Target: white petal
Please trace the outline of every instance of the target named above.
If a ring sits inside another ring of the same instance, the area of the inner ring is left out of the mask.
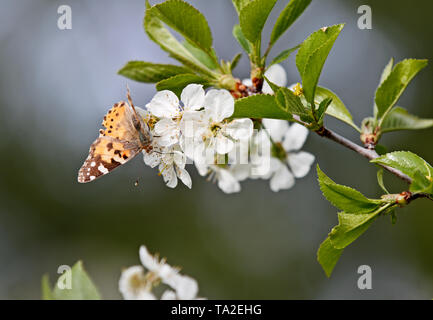
[[[184,185],[186,185],[190,190],[192,186],[192,180],[189,174],[186,169],[181,168],[177,167],[176,169],[178,178],[182,181]]]
[[[301,125],[297,123],[293,123],[295,124],[291,125],[287,132],[285,133],[283,142],[283,146],[286,151],[290,151],[299,150],[304,144],[307,138],[309,131],[308,129]]]
[[[177,185],[178,181],[177,180],[177,176],[174,167],[172,166],[167,167],[167,166],[162,163],[161,163],[159,167],[159,170],[162,176],[164,181],[169,188],[175,188]]]
[[[219,169],[217,175],[218,173],[218,187],[224,192],[229,194],[238,192],[242,189],[239,183],[233,175],[227,170],[223,169]]]
[[[234,111],[234,99],[230,93],[226,90],[219,90],[213,89],[208,91],[205,98],[205,108],[206,112],[213,122],[220,122],[226,118],[230,117]]]
[[[156,297],[149,291],[145,290],[141,290],[138,294],[137,296],[137,300],[156,300]]]
[[[283,87],[285,87],[287,83],[287,77],[286,72],[282,66],[278,64],[275,64],[270,67],[265,73],[265,75],[269,80],[270,81],[278,86]],[[265,79],[262,90],[264,94],[272,94],[274,93]]]
[[[296,178],[301,178],[307,175],[310,169],[312,164],[314,163],[315,159],[314,155],[310,154],[311,153],[300,151],[302,152],[294,153],[290,153],[288,156],[287,160],[293,173]]]
[[[174,292],[171,290],[168,290],[164,291],[164,292],[161,297],[161,300],[177,300],[177,296],[176,296],[175,292]]]
[[[215,138],[215,143],[216,149],[215,149],[218,154],[226,154],[232,150],[234,146],[234,142],[221,134],[220,132]]]
[[[251,137],[251,136],[253,132],[253,123],[251,119],[247,118],[243,119],[237,119],[232,121],[226,125],[224,129],[232,138],[236,140],[245,139]]]
[[[144,267],[145,266],[149,271],[158,272],[159,272],[160,265],[158,261],[155,257],[151,255],[145,246],[144,245],[140,247],[139,252],[140,260]]]
[[[160,154],[156,152],[152,152],[148,153],[144,151],[143,152],[143,159],[146,165],[151,166],[149,167],[153,168],[159,165],[161,161],[161,156]]]
[[[289,128],[289,126],[288,122],[284,120],[270,119],[263,119],[262,122],[265,128],[269,130],[270,131],[268,131],[271,137],[274,142],[281,142],[284,136]]]
[[[181,94],[181,101],[183,102],[184,106],[184,110],[197,110],[203,107],[204,106],[205,96],[205,92],[202,85],[194,84],[190,84],[184,88]]]
[[[209,168],[207,164],[203,161],[195,161],[194,163],[197,169],[198,173],[202,176],[204,176],[208,174],[209,172]]]
[[[142,266],[132,266],[122,271],[119,281],[119,290],[125,300],[133,300],[137,299],[137,296],[140,291],[144,290],[145,279],[144,270]],[[139,284],[142,283],[143,287]]]
[[[251,165],[247,164],[235,164],[237,165],[232,165],[229,170],[238,182],[239,181],[243,181],[247,179],[249,177],[250,173]]]
[[[290,189],[295,184],[295,180],[293,174],[290,172],[285,164],[281,163],[281,164],[275,172],[270,181],[270,187],[272,191],[277,192],[280,190],[285,189]]]
[[[179,139],[180,129],[175,121],[169,118],[164,118],[160,120],[155,124],[154,131],[155,135],[159,136],[158,142],[161,146],[166,147],[173,145],[177,143]]]
[[[170,281],[165,283],[167,284],[176,290],[176,294],[179,300],[191,300],[196,298],[198,291],[198,286],[197,281],[190,277],[181,275],[178,274],[177,276],[173,277]]]
[[[168,90],[164,90],[158,92],[153,98],[146,106],[147,110],[155,116],[159,118],[173,118],[179,114],[179,100],[176,95],[172,92]]]
[[[244,79],[242,80],[242,84],[248,87],[251,87],[253,84],[251,79],[249,78]]]

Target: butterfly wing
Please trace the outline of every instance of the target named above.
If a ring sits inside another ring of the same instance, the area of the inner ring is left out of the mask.
[[[119,166],[125,163],[137,155],[142,149],[139,133],[133,124],[133,115],[130,107],[125,102],[121,101],[113,106],[104,117],[102,125],[106,129],[101,129],[99,137],[94,141],[89,150],[89,154],[79,171],[78,176],[78,182],[83,183],[89,182],[112,171]]]
[[[112,171],[116,168],[124,164],[136,156],[143,148],[139,145],[128,141],[120,140],[106,136],[102,136],[97,138],[91,146],[89,151],[89,155],[84,162],[78,173],[78,182],[83,183],[90,182]]]

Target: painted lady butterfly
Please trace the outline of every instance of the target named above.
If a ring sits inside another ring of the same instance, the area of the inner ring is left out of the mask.
[[[88,156],[84,162],[78,173],[78,183],[86,183],[92,181],[108,173],[133,158],[143,150],[148,153],[152,151],[152,136],[147,123],[137,113],[137,111],[133,104],[128,89],[127,98],[129,103],[122,101],[113,106],[104,117],[102,124],[105,129],[101,129],[99,137],[94,141],[90,148]]]

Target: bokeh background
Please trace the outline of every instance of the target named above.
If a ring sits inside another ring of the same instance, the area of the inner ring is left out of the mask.
[[[398,212],[398,223],[393,226],[387,218],[379,219],[370,230],[345,251],[331,278],[327,279],[316,260],[316,250],[329,231],[337,222],[336,211],[321,195],[313,170],[291,190],[278,193],[271,192],[266,181],[244,182],[242,193],[229,196],[194,173],[192,191],[180,186],[174,190],[166,188],[155,170],[148,168],[137,158],[123,168],[91,184],[79,185],[76,181],[77,171],[98,131],[102,116],[114,102],[124,99],[126,83],[130,86],[136,104],[143,107],[155,93],[154,86],[128,81],[115,73],[129,60],[143,60],[155,62],[173,62],[145,34],[142,28],[145,1],[96,1],[0,0],[0,278],[0,299],[40,299],[40,277],[47,272],[55,280],[58,266],[82,259],[105,299],[120,299],[117,284],[122,268],[139,263],[138,248],[142,244],[168,258],[169,263],[183,267],[183,272],[199,280],[201,296],[218,299],[334,299],[433,298],[433,204],[426,200],[419,200]],[[357,123],[372,112],[373,97],[381,71],[392,55],[398,60],[408,57],[432,59],[431,24],[432,0],[418,0],[415,6],[404,1],[313,0],[312,4],[272,51],[274,55],[297,44],[320,27],[342,22],[347,23],[327,61],[321,79],[321,84],[336,91],[352,112]],[[359,155],[311,134],[304,149],[315,154],[322,169],[337,182],[354,186],[372,198],[379,195],[375,168]],[[230,0],[195,0],[190,2],[206,15],[213,32],[215,49],[222,58],[229,59],[242,50],[231,36],[231,28],[238,20]],[[433,117],[433,66],[428,66],[410,85],[399,104],[420,116]],[[433,163],[433,130],[387,134],[382,141],[390,150],[411,150]],[[357,29],[357,7],[368,3],[373,9],[373,30]],[[357,287],[357,267],[364,264],[371,266],[373,273],[373,289],[361,291]],[[57,27],[57,7],[68,3],[72,8],[72,30],[61,31]],[[352,139],[359,140],[355,131],[331,118],[327,125]],[[272,13],[264,34],[269,35],[273,23],[287,1],[280,0]],[[293,57],[284,63],[291,83],[299,81]],[[405,184],[386,174],[386,182],[393,191],[402,191]],[[248,62],[244,56],[235,74],[241,78],[248,76]],[[134,188],[134,182],[139,176],[141,184]]]

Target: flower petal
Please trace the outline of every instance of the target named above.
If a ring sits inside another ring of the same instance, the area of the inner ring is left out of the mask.
[[[159,272],[160,265],[157,258],[150,254],[146,247],[144,245],[140,247],[139,252],[140,260],[144,267],[145,267],[150,271],[155,272]]]
[[[143,151],[143,157],[144,163],[152,168],[156,167],[157,166],[161,163],[161,156],[160,154],[156,152],[152,152],[148,153],[145,151]]]
[[[182,181],[184,185],[186,185],[190,190],[192,186],[192,180],[189,174],[186,169],[177,167],[176,169],[178,178]]]
[[[267,78],[273,83],[280,87],[285,87],[287,83],[287,77],[286,72],[282,66],[278,64],[275,64],[270,67],[265,73],[266,78]],[[262,92],[266,94],[272,94],[274,93],[265,79],[262,90]]]
[[[177,297],[174,291],[170,290],[166,290],[166,292],[165,290],[161,297],[161,300],[176,300],[177,298]]]
[[[286,165],[280,162],[279,166],[273,175],[270,181],[270,187],[272,191],[277,192],[280,190],[286,189],[290,189],[295,184],[295,180],[293,175],[288,169]]]
[[[224,129],[226,133],[236,140],[245,139],[251,137],[253,132],[253,124],[252,120],[248,118],[243,118],[245,119],[236,119],[227,124]]]
[[[198,291],[198,286],[197,281],[190,277],[178,274],[174,277],[168,282],[165,283],[172,287],[172,288],[176,290],[176,294],[179,300],[191,300],[196,298]]]
[[[297,123],[293,123],[295,124],[291,125],[287,132],[285,133],[283,141],[283,146],[285,150],[289,152],[290,151],[299,150],[304,144],[307,138],[309,131],[308,129],[301,125]]]
[[[159,136],[157,141],[160,146],[166,147],[171,146],[177,143],[179,139],[180,129],[175,121],[170,118],[164,118],[160,120],[155,124],[154,131],[155,135]]]
[[[234,146],[234,142],[220,133],[218,133],[214,140],[215,140],[215,149],[218,154],[226,154],[232,150]]]
[[[224,192],[229,194],[239,192],[241,189],[240,183],[237,180],[228,170],[222,169],[218,169],[218,187]]]
[[[198,110],[203,107],[205,99],[205,92],[202,85],[194,84],[190,84],[184,88],[181,94],[181,101],[183,102],[184,106],[184,110]]]
[[[221,90],[211,89],[213,90],[208,91],[205,97],[205,109],[210,119],[214,122],[220,122],[226,118],[230,117],[234,111],[234,99],[228,91],[223,89]]]
[[[271,137],[274,142],[280,142],[282,141],[284,136],[289,128],[289,126],[288,122],[284,120],[270,119],[263,119],[262,122],[265,128],[269,130],[270,131],[268,131]]]
[[[289,153],[287,160],[288,163],[293,173],[296,178],[301,178],[307,175],[311,167],[315,160],[315,156],[310,153],[301,151],[302,152],[294,153]]]
[[[167,166],[163,163],[161,163],[159,167],[159,170],[167,187],[171,188],[175,188],[177,185],[178,181],[177,176],[175,170],[173,166]]]
[[[119,281],[119,290],[125,300],[133,300],[137,299],[139,292],[144,290],[145,280],[144,270],[142,266],[132,266],[122,271]]]
[[[147,110],[155,116],[159,118],[173,118],[179,114],[179,100],[176,95],[172,92],[168,90],[162,90],[157,93],[153,98],[146,106]]]

